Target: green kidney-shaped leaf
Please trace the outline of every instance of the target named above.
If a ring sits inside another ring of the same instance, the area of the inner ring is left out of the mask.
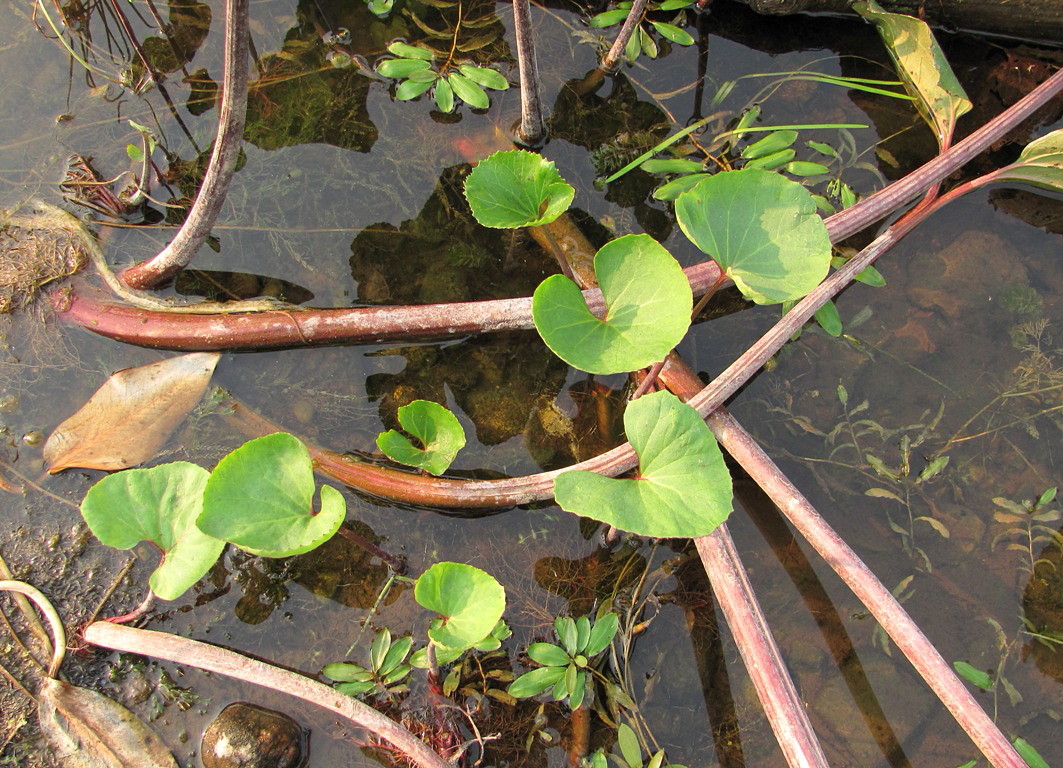
[[[328,539],[337,531],[345,516],[346,504],[340,492],[329,486],[321,486],[320,511],[315,513],[313,507],[315,483],[312,464],[308,450],[296,437],[283,433],[277,433],[248,442],[222,459],[211,474],[203,494],[203,509],[196,523],[204,533],[230,542],[252,554],[267,557],[285,557],[310,551]]]
[[[165,600],[175,600],[200,579],[216,561],[225,543],[200,531],[195,525],[202,508],[203,491],[210,473],[201,467],[185,462],[176,462],[148,469],[127,470],[105,477],[90,489],[81,505],[81,513],[92,532],[103,544],[120,549],[130,549],[142,540],[154,543],[163,553],[162,562],[149,578],[149,586],[154,594]]]
[[[420,441],[424,447],[419,449],[405,436],[392,429],[379,435],[376,442],[379,449],[393,461],[422,469],[434,475],[440,475],[450,466],[456,455],[466,442],[464,431],[454,414],[444,407],[431,401],[418,400],[398,409],[398,420],[403,429]]]
[[[631,479],[612,479],[591,472],[575,471],[562,473],[555,480],[555,496],[559,505],[568,512],[598,520],[622,530],[653,537],[696,537],[709,534],[725,521],[732,508],[732,485],[721,452],[710,430],[695,410],[664,391],[644,396],[630,403],[624,415],[626,435],[639,457],[638,477]]]
[[[469,565],[445,562],[433,565],[417,580],[414,591],[415,600],[423,607],[444,617],[442,621],[434,622],[428,633],[433,642],[446,648],[455,649],[470,648],[488,636],[495,627],[505,608],[505,590],[490,574]]]
[[[940,146],[944,147],[951,139],[957,118],[969,111],[972,107],[928,25],[915,17],[884,11],[875,0],[862,0],[853,4],[853,9],[865,19],[875,25],[902,80],[908,93],[912,97],[921,116],[934,130]]]
[[[568,278],[558,275],[546,279],[534,292],[532,310],[535,327],[552,351],[572,366],[591,373],[608,374],[635,370],[661,360],[680,342],[689,327],[693,295],[680,266],[664,247],[647,235],[628,235],[609,242],[599,250],[594,259],[594,270],[607,307],[605,317],[600,319],[591,313],[578,287]]]
[[[677,219],[686,236],[699,248],[714,259],[747,298],[761,304],[776,303],[803,297],[825,278],[830,263],[831,245],[829,236],[810,193],[801,185],[770,172],[755,168],[716,174],[705,179],[679,196],[675,204]]]
[[[534,153],[522,150],[497,152],[476,165],[465,182],[465,194],[474,216],[481,225],[494,228],[516,228],[541,225],[552,222],[568,209],[574,196],[574,189],[562,179],[553,163]]]
[[[1057,191],[1063,191],[1063,130],[1057,130],[1028,144],[1015,163],[991,174],[992,181],[1025,183],[1036,187]]]

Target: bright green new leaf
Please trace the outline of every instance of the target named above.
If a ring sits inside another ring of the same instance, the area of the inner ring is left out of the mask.
[[[371,672],[357,665],[346,663],[336,663],[325,665],[322,670],[322,674],[329,679],[335,682],[355,682],[359,683],[371,681],[373,676]]]
[[[643,162],[640,167],[648,173],[686,173],[702,171],[704,166],[700,163],[692,160],[681,158],[664,158],[658,159],[652,158]]]
[[[434,475],[440,475],[447,469],[466,442],[464,431],[454,414],[441,405],[430,401],[418,400],[398,409],[398,420],[404,430],[421,442],[423,448],[415,447],[407,437],[394,430],[390,430],[379,435],[376,442],[380,450],[393,461],[422,469]]]
[[[555,480],[555,496],[558,503],[566,511],[604,522],[619,529],[646,536],[691,538],[709,534],[725,521],[732,508],[731,480],[715,438],[697,412],[669,393],[663,391],[644,396],[630,403],[624,415],[626,435],[639,457],[638,476],[631,479],[614,479],[581,470],[561,473]]]
[[[798,137],[797,131],[791,130],[779,130],[770,133],[763,138],[744,148],[741,153],[741,157],[748,160],[753,160],[768,156],[792,147]]]
[[[509,83],[503,75],[495,70],[466,64],[459,67],[461,74],[481,86],[495,90],[505,90],[509,88]]]
[[[404,101],[413,99],[421,95],[430,89],[435,82],[436,78],[434,76],[432,79],[424,81],[418,81],[411,78],[403,81],[395,90],[395,99],[398,101]],[[437,74],[432,72],[433,75]]]
[[[804,187],[777,174],[760,170],[746,169],[715,174],[677,197],[675,208],[678,221],[687,237],[717,262],[746,298],[761,304],[776,303],[803,297],[825,278],[831,260],[831,242],[824,223],[817,214],[815,202]]]
[[[1027,765],[1030,768],[1050,768],[1047,762],[1031,744],[1021,737],[1016,737],[1012,743],[1016,751]]]
[[[342,494],[331,486],[321,486],[320,511],[315,513],[313,507],[315,484],[312,462],[307,448],[296,437],[283,433],[277,433],[248,442],[222,459],[211,474],[203,494],[203,509],[196,523],[204,533],[230,542],[252,554],[267,557],[285,557],[310,551],[326,541],[337,531],[345,516],[346,504]]]
[[[663,185],[655,190],[652,195],[656,199],[664,201],[669,201],[674,200],[682,193],[694,186],[703,179],[707,178],[711,175],[707,173],[697,173],[680,177]]]
[[[628,235],[606,243],[594,257],[594,270],[606,304],[606,315],[601,319],[591,313],[579,289],[574,282],[560,275],[550,276],[534,291],[532,309],[535,326],[550,350],[574,367],[591,373],[608,374],[636,370],[661,360],[678,344],[689,328],[692,296],[689,284],[679,265],[666,249],[647,235]]]
[[[1063,130],[1057,130],[1028,144],[1015,163],[990,174],[990,179],[995,182],[1017,182],[1055,191],[1063,191]]]
[[[105,545],[128,550],[141,541],[153,542],[163,553],[162,561],[150,577],[149,586],[154,594],[165,601],[177,599],[209,570],[222,552],[225,542],[203,533],[195,525],[202,508],[203,490],[209,474],[205,469],[187,462],[175,462],[147,469],[130,469],[103,478],[88,491],[81,505],[81,512],[92,533]]]
[[[755,158],[746,162],[745,167],[749,169],[758,169],[772,171],[780,168],[793,160],[796,155],[796,151],[791,148],[776,151],[770,154]]]
[[[643,763],[641,746],[635,733],[627,724],[621,724],[618,729],[617,734],[617,740],[621,754],[629,768],[642,768]]]
[[[553,163],[534,153],[522,150],[497,152],[476,165],[465,181],[465,194],[474,216],[481,225],[494,228],[517,228],[542,225],[552,222],[568,209],[574,196],[574,189],[562,179]]]
[[[960,661],[953,662],[954,670],[964,679],[984,691],[988,691],[994,687],[994,680],[986,673],[965,662]]]
[[[957,119],[970,110],[972,106],[951,68],[928,25],[915,17],[884,11],[875,0],[861,0],[853,4],[853,9],[877,28],[907,92],[912,96],[919,113],[935,132],[940,147],[950,144]]]
[[[563,681],[567,669],[562,666],[545,666],[533,670],[519,677],[508,687],[507,692],[516,698],[528,698],[538,695],[555,686],[559,681]]]
[[[467,77],[456,72],[452,72],[447,78],[456,95],[472,107],[478,109],[487,109],[490,105],[489,98],[482,87]]]
[[[808,177],[826,174],[830,169],[826,166],[820,163],[808,161],[792,161],[785,165],[784,170],[791,175],[801,177]]]
[[[596,621],[591,630],[587,644],[584,651],[588,657],[593,657],[607,648],[618,630],[619,622],[617,614],[611,612],[604,615]]]
[[[436,81],[434,94],[434,98],[437,108],[444,113],[449,113],[453,111],[455,106],[453,89],[448,80],[441,78]]]
[[[390,53],[403,58],[414,59],[421,59],[427,61],[431,61],[435,58],[432,52],[423,48],[399,42],[392,42],[387,49]]]
[[[689,46],[694,44],[694,40],[688,32],[674,25],[660,22],[650,22],[656,30],[663,37],[678,45]]]
[[[619,10],[608,11],[595,15],[588,20],[588,25],[592,28],[604,28],[615,25],[625,20],[628,14],[627,10]]]
[[[417,580],[414,592],[415,599],[421,606],[442,616],[442,621],[434,622],[428,633],[433,643],[451,649],[464,649],[472,647],[490,634],[495,627],[505,608],[505,593],[503,588],[492,576],[477,568],[464,564],[444,562],[433,565]]]
[[[577,647],[578,633],[575,621],[569,617],[557,616],[554,622],[555,632],[565,651],[570,655],[575,655],[578,651]]]
[[[571,660],[568,654],[560,647],[550,643],[540,642],[529,645],[527,649],[528,656],[534,661],[545,666],[563,666],[568,664]]]
[[[833,337],[839,337],[843,329],[842,322],[838,311],[834,303],[828,300],[822,307],[815,312],[814,317],[821,328],[829,335]]]
[[[376,70],[381,76],[389,78],[402,79],[408,77],[416,71],[427,70],[431,67],[431,62],[420,59],[395,58],[382,61],[377,65]]]

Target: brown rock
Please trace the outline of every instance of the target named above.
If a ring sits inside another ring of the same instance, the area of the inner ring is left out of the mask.
[[[307,735],[301,727],[287,715],[243,702],[237,702],[226,707],[207,728],[202,740],[202,760],[205,768],[297,768],[304,764],[306,756],[305,744]]]

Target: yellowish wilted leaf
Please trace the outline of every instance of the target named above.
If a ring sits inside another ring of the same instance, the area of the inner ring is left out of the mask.
[[[80,410],[57,427],[45,444],[43,452],[46,467],[51,474],[73,467],[113,471],[131,467],[153,458],[179,424],[203,397],[214,369],[220,357],[219,353],[194,353],[114,373]]]
[[[133,765],[142,768],[177,768],[176,762],[159,737],[126,708],[97,692],[73,686],[58,680],[44,678],[38,695],[40,727],[53,749],[53,755],[64,768],[128,768]]]

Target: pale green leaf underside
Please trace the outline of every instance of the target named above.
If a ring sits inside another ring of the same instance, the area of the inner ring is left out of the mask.
[[[398,409],[398,421],[405,431],[420,441],[424,448],[418,448],[405,436],[392,429],[378,436],[377,443],[380,450],[392,460],[405,465],[422,469],[434,475],[440,475],[447,469],[466,442],[464,431],[454,414],[444,407],[431,401],[418,400]]]
[[[825,225],[818,215],[814,199],[804,187],[775,173],[754,168],[714,174],[677,197],[675,206],[678,223],[688,238],[719,265],[748,299],[762,305],[802,298],[825,278],[830,264],[831,244]]]
[[[592,373],[607,374],[636,370],[661,360],[681,341],[689,326],[693,295],[680,266],[665,248],[647,235],[628,235],[612,241],[601,248],[594,258],[594,268],[607,308],[605,317],[600,319],[591,313],[578,287],[569,279],[559,275],[548,278],[534,292],[532,310],[535,327],[552,351],[575,368]]]
[[[553,163],[534,153],[522,150],[497,152],[476,165],[465,182],[465,193],[474,216],[481,225],[494,228],[516,228],[542,225],[553,221],[568,209],[574,196],[574,189],[562,179]]]
[[[505,590],[490,574],[470,565],[446,562],[433,565],[417,580],[414,593],[416,601],[423,607],[441,615],[443,619],[432,624],[428,634],[434,643],[451,649],[465,649],[471,647],[489,635],[499,621],[505,608]]]
[[[926,23],[912,16],[884,11],[874,0],[854,3],[854,10],[877,27],[909,95],[913,97],[919,113],[935,132],[941,146],[946,139],[951,139],[956,119],[970,110],[972,106],[930,29]]]
[[[588,517],[636,534],[655,537],[696,537],[709,534],[725,521],[732,508],[732,484],[720,450],[711,432],[696,411],[666,391],[643,396],[628,405],[624,420],[627,436],[639,457],[639,470],[637,479],[614,479],[588,472],[576,471],[562,473],[555,480],[555,496],[559,505],[568,512]]]
[[[321,510],[315,514],[313,507],[315,485],[312,463],[307,448],[292,435],[277,433],[247,443],[223,458],[210,476],[203,495],[203,510],[197,522],[199,528],[210,535],[226,540],[255,555],[270,557],[285,557],[310,551],[336,533],[345,516],[346,506],[342,493],[329,486],[321,486]]]
[[[81,506],[83,516],[95,536],[105,545],[128,550],[141,541],[153,542],[163,552],[163,560],[148,580],[150,588],[160,599],[171,600],[179,597],[205,574],[221,554],[224,542],[203,533],[195,526],[202,507],[203,490],[209,474],[205,469],[186,462],[176,462],[148,469],[128,470],[105,477],[89,490]]]
[[[992,181],[1009,182],[1016,182],[1056,191],[1063,191],[1063,130],[1057,130],[1028,144],[1015,163],[991,174]]]

